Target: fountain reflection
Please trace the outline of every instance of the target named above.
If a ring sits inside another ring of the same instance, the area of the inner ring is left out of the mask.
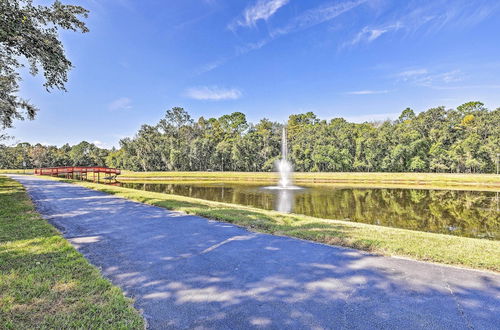
[[[291,213],[293,209],[295,200],[295,196],[294,190],[288,189],[281,189],[277,191],[276,205],[275,209],[280,212],[285,213]]]
[[[162,193],[186,196],[206,200],[244,205],[270,210],[300,214],[326,219],[346,220],[392,227],[462,236],[500,240],[500,192],[479,191],[380,188],[348,187],[337,185],[309,185],[300,190],[286,189],[269,189],[258,184],[216,183],[186,183],[176,182],[159,184],[160,183],[121,183],[124,187]]]

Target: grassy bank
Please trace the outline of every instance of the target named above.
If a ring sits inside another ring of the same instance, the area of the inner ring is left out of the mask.
[[[465,174],[431,173],[367,173],[349,172],[345,173],[336,172],[332,173],[294,173],[294,179],[297,184],[329,183],[352,184],[362,185],[405,186],[434,188],[445,188],[449,187],[454,188],[460,187],[465,189],[474,188],[480,189],[487,188],[500,189],[500,175],[490,174]],[[123,174],[119,176],[119,180],[126,181],[132,180],[136,181],[143,180],[160,180],[165,181],[180,180],[215,181],[213,180],[248,182],[273,182],[277,180],[277,174],[272,172],[138,172],[122,171]]]
[[[327,173],[315,172],[313,173],[294,173],[294,179],[297,184],[339,184],[347,186],[382,187],[388,188],[393,187],[412,188],[482,190],[500,191],[500,175],[492,174],[461,174],[439,173],[403,173],[331,172]],[[278,179],[278,174],[274,172],[161,172],[134,172],[124,170],[118,178],[122,181],[135,181],[139,182],[150,181],[204,181],[259,182],[265,183],[274,182]],[[0,173],[23,174],[34,174],[32,169],[21,170],[16,169],[0,169]]]
[[[175,195],[171,195],[77,181],[71,181],[83,186],[152,205],[233,223],[255,231],[295,237],[333,245],[351,247],[384,255],[390,255],[408,257],[421,260],[495,271],[500,271],[500,241],[485,240],[429,233],[341,221],[320,219],[306,216],[285,214],[237,205],[214,202]]]
[[[34,172],[34,170],[32,169],[25,169],[27,170],[21,169],[0,169],[0,174],[33,174]]]
[[[322,186],[341,189],[347,188],[362,189],[369,189],[373,188],[380,189],[416,189],[439,190],[479,191],[500,192],[500,186],[474,185],[441,185],[419,184],[415,183],[411,184],[397,183],[374,183],[352,182],[318,182],[314,183],[306,182],[294,182],[294,184],[304,187],[318,187]],[[156,184],[175,184],[198,185],[207,185],[225,183],[231,184],[255,186],[256,185],[275,185],[277,181],[224,180],[226,179],[175,179],[167,180],[157,179],[153,180],[136,178],[123,180],[119,178],[118,181],[123,183]]]
[[[101,328],[142,329],[144,326],[142,318],[132,306],[130,300],[124,297],[120,289],[101,276],[98,269],[89,264],[83,256],[79,253],[49,224],[36,212],[32,203],[19,183],[11,179],[0,176],[0,329],[27,329],[42,328],[65,329],[96,329]]]

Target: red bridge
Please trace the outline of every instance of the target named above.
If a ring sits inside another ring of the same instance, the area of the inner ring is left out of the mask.
[[[92,174],[93,180],[99,182],[100,180],[100,174],[108,175],[103,178],[103,179],[111,181],[111,180],[115,180],[117,175],[121,174],[120,170],[115,168],[99,167],[88,167],[68,166],[64,167],[37,168],[34,171],[35,176],[36,175],[63,176],[67,178],[76,179],[87,180],[89,173]]]

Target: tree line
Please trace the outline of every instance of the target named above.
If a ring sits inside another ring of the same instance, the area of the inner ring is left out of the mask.
[[[296,171],[431,172],[476,173],[491,173],[495,171],[497,159],[500,153],[500,108],[491,111],[480,102],[469,102],[452,109],[437,107],[417,114],[410,108],[405,109],[397,120],[359,123],[351,123],[342,118],[321,121],[313,112],[290,115],[286,124],[288,137],[289,157]],[[120,149],[105,150],[85,141],[73,146],[65,145],[61,147],[37,145],[22,143],[15,146],[0,145],[0,168],[22,168],[23,160],[27,167],[66,166],[107,166],[136,171],[272,171],[275,163],[281,156],[281,136],[283,124],[264,119],[255,124],[249,123],[243,113],[236,112],[219,117],[206,119],[202,117],[195,121],[183,108],[176,107],[167,111],[163,119],[153,125],[142,125],[134,137],[120,140]]]
[[[5,169],[14,169],[46,167],[73,166],[106,166],[106,159],[113,150],[108,150],[97,147],[95,144],[84,141],[74,146],[66,144],[61,147],[51,146],[46,146],[38,143],[34,145],[25,142],[12,146],[8,146],[0,144],[0,168]]]

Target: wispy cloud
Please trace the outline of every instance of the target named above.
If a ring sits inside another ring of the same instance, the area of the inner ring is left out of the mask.
[[[317,25],[331,20],[341,15],[342,14],[351,10],[368,1],[366,0],[357,0],[355,1],[348,1],[340,3],[336,2],[314,8],[306,11],[293,19],[289,24],[282,28],[271,31],[270,36],[273,39],[283,35],[307,29]]]
[[[212,62],[206,64],[196,70],[195,73],[197,75],[212,71],[213,70],[217,68],[223,64],[229,59],[228,57],[224,57]]]
[[[351,41],[344,44],[344,46],[350,45],[352,46],[362,42],[366,42],[369,43],[379,38],[384,34],[392,31],[396,31],[402,28],[402,24],[398,22],[397,23],[385,26],[375,27],[364,27]]]
[[[433,88],[440,90],[455,90],[474,89],[500,89],[500,85],[498,84],[479,84],[477,85],[468,85],[448,86],[433,86]]]
[[[239,27],[246,27],[255,26],[256,22],[260,20],[267,20],[276,13],[279,9],[287,4],[290,0],[258,0],[254,5],[246,8],[243,13],[241,17],[236,19],[228,25],[229,29],[233,30]]]
[[[428,73],[428,70],[424,68],[420,68],[422,69],[416,69],[406,70],[401,72],[397,74],[397,76],[403,78],[404,80],[408,80],[414,77],[420,76],[424,75]]]
[[[495,2],[479,0],[473,3],[467,0],[461,0],[451,3],[447,0],[436,0],[429,2],[406,2],[397,12],[386,15],[387,19],[363,27],[344,42],[339,44],[339,49],[364,43],[366,44],[374,42],[383,36],[401,31],[402,37],[407,37],[417,33],[436,33],[445,27],[452,28],[462,28],[477,24],[492,16],[500,10],[500,2]],[[267,36],[260,39],[237,46],[233,55],[226,56],[206,66],[198,71],[201,73],[211,71],[232,59],[263,47],[280,37],[301,31],[329,21],[364,4],[369,5],[373,11],[376,6],[376,1],[362,0],[348,0],[346,1],[330,1],[324,4],[305,11],[290,19],[288,23],[282,26],[274,28],[270,27]],[[287,4],[289,0],[259,0],[244,11],[241,17],[231,23],[229,27],[253,26],[258,20],[267,20],[283,6]]]
[[[263,47],[273,39],[271,38],[267,38],[253,43],[248,43],[242,46],[236,48],[236,56],[245,54],[251,51],[259,49]]]
[[[359,123],[372,122],[376,122],[396,119],[399,117],[400,113],[373,113],[375,114],[370,114],[355,116],[349,116],[345,117],[346,120],[350,122]]]
[[[367,2],[369,0],[354,0],[341,3],[333,2],[310,9],[295,17],[286,25],[280,28],[276,28],[270,31],[268,36],[256,42],[247,43],[241,46],[237,47],[234,55],[225,57],[210,63],[201,68],[197,73],[203,73],[208,72],[218,67],[228,61],[234,58],[263,47],[274,40],[282,36],[292,33],[302,31],[333,19]]]
[[[454,70],[442,72],[431,72],[425,68],[421,68],[419,69],[412,69],[403,71],[397,74],[396,76],[399,80],[412,83],[416,85],[428,87],[437,88],[452,83],[459,82],[464,80],[464,74],[459,70]]]
[[[386,90],[361,90],[357,91],[351,91],[346,93],[346,94],[353,95],[367,95],[382,94],[386,94],[390,91]]]
[[[313,8],[306,11],[292,19],[289,24],[282,27],[271,30],[268,37],[253,43],[249,43],[242,47],[238,47],[238,54],[240,55],[253,50],[259,49],[275,39],[293,33],[308,29],[331,20],[353,9],[368,1],[366,0],[357,0],[353,1],[349,1],[341,3],[332,3]]]
[[[393,18],[387,21],[374,26],[365,26],[358,32],[354,36],[351,40],[343,44],[344,47],[349,45],[353,46],[362,42],[371,42],[383,35],[390,32],[395,32],[402,30],[408,35],[419,31],[429,33],[435,33],[446,27],[455,29],[475,25],[490,17],[500,10],[500,2],[459,0],[451,2],[447,0],[435,0],[424,4],[421,2],[407,2],[408,4],[404,10],[400,11],[397,18]]]
[[[92,141],[93,144],[100,148],[106,149],[110,149],[109,145],[99,140],[94,140],[96,141]]]
[[[486,19],[497,14],[500,9],[500,2],[496,1],[482,0],[470,1],[466,0],[456,1],[451,3],[446,0],[442,0],[433,2],[427,7],[427,9],[434,10],[435,14],[434,15],[437,19],[433,27],[442,27],[449,26],[454,28],[461,27],[472,26],[480,23]]]
[[[457,82],[462,81],[464,80],[464,76],[462,72],[459,70],[455,70],[451,71],[430,75],[426,77],[425,78],[428,83],[438,82],[449,83]]]
[[[113,101],[108,105],[108,109],[113,111],[116,110],[122,110],[131,109],[132,107],[132,101],[130,98],[126,97],[121,97],[123,98],[119,98]]]
[[[231,100],[238,99],[242,96],[242,92],[238,89],[234,88],[226,89],[228,88],[222,88],[215,86],[202,86],[190,88],[185,91],[184,95],[190,98],[198,100],[210,100],[214,101],[225,100]]]

